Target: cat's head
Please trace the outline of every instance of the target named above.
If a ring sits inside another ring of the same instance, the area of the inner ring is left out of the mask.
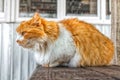
[[[31,20],[21,22],[19,26],[17,27],[16,32],[18,33],[18,37],[16,41],[19,45],[25,48],[33,48],[37,42],[42,43],[45,41],[47,36],[46,35],[44,31],[45,27],[44,29],[45,23],[45,21],[40,17],[38,13],[35,13],[32,19],[29,19]]]

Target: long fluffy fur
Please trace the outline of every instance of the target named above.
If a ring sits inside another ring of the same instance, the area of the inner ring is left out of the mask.
[[[96,66],[109,65],[113,57],[114,51],[114,47],[112,41],[100,32],[92,25],[88,23],[81,21],[76,18],[68,19],[63,20],[59,22],[48,21],[40,17],[38,13],[36,13],[32,19],[28,21],[22,22],[20,25],[16,30],[18,34],[22,35],[23,39],[24,40],[17,40],[18,44],[25,48],[31,49],[35,50],[36,54],[35,56],[36,58],[37,63],[45,67],[52,67],[57,66],[61,64],[66,64],[71,67],[88,66]]]

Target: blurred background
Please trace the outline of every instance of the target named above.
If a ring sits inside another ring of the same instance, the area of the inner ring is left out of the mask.
[[[21,21],[30,19],[36,11],[40,13],[40,15],[48,20],[53,20],[57,21],[62,19],[76,17],[81,20],[91,23],[100,31],[104,34],[111,39],[111,0],[0,0],[0,80],[27,80],[28,76],[30,76],[35,68],[36,67],[36,63],[34,61],[34,57],[32,52],[25,50],[20,47],[16,44],[16,30],[15,32],[16,27],[20,24]]]

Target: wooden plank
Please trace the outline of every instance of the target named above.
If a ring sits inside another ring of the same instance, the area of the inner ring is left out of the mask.
[[[118,59],[118,64],[120,64],[120,0],[117,0],[117,24],[116,22],[117,26],[116,31],[117,29],[116,36],[117,45],[116,43],[117,53],[118,57],[117,55]]]
[[[113,61],[117,62],[115,63],[120,65],[120,0],[112,0],[112,10],[111,8],[112,12],[112,38],[114,42],[115,46],[115,59],[114,57],[115,60]]]
[[[31,77],[30,76],[29,80],[120,80],[120,71],[117,70],[118,69],[120,70],[120,66],[112,66],[96,67],[86,67],[82,68],[84,67],[78,68],[72,68],[64,67],[48,68],[43,68],[40,66],[38,66]]]
[[[109,67],[92,67],[87,69],[98,72],[103,74],[107,76],[109,76],[116,79],[120,79],[120,67],[117,67],[113,66],[112,65],[112,69],[111,66]],[[114,67],[115,67],[115,68],[114,69]]]

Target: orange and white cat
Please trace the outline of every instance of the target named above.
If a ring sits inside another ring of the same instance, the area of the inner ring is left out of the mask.
[[[27,48],[32,50],[35,52],[35,56],[36,62],[44,67],[54,67],[60,65],[66,65],[70,67],[90,66],[98,66],[109,65],[113,57],[114,53],[114,47],[112,41],[101,33],[92,25],[83,21],[81,21],[75,18],[70,19],[66,19],[59,22],[49,21],[48,21],[43,18],[42,19],[38,13],[35,13],[35,14],[32,19],[28,20],[29,21],[24,21],[18,26],[16,30],[17,32],[20,36],[17,40],[17,43],[24,48]]]

